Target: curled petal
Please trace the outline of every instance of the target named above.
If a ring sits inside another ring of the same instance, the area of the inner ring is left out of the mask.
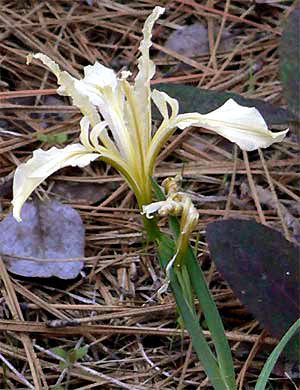
[[[156,90],[153,90],[151,97],[157,107],[161,113],[163,117],[164,120],[173,120],[178,114],[179,107],[178,102],[177,100],[171,97],[164,92]],[[168,108],[168,103],[171,108],[171,115],[169,119]]]
[[[100,122],[100,118],[98,113],[96,109],[90,101],[87,95],[86,91],[81,91],[75,87],[78,80],[73,77],[66,72],[60,70],[59,66],[52,60],[47,56],[41,53],[31,54],[27,56],[27,65],[31,62],[33,58],[39,59],[42,63],[48,67],[52,73],[54,73],[60,86],[57,91],[58,94],[71,97],[74,105],[78,107],[81,111],[83,115],[88,117],[91,124],[93,126]]]
[[[146,214],[146,218],[150,219],[154,218],[153,217],[152,213],[153,214],[159,211],[161,208],[165,203],[165,201],[162,201],[158,202],[154,202],[150,204],[142,206],[142,210],[141,214],[143,215]]]
[[[183,234],[188,234],[189,236],[196,226],[198,222],[199,216],[199,214],[197,210],[188,196],[186,196],[183,206],[181,218],[181,227],[180,229]]]
[[[102,121],[93,128],[90,135],[91,142],[94,148],[99,148],[99,138],[104,131],[107,126],[107,123],[104,121]]]
[[[53,147],[47,151],[39,149],[34,152],[32,158],[25,163],[20,165],[16,170],[14,177],[13,188],[13,216],[17,221],[21,221],[21,210],[24,203],[37,186],[43,182],[46,178],[59,169],[68,166],[76,166],[83,167],[87,165],[98,157],[100,155],[96,153],[92,153],[80,144],[73,144],[61,149]]]
[[[103,95],[93,86],[87,83],[83,80],[75,80],[74,85],[75,88],[77,92],[81,95],[85,96],[93,106],[99,107],[99,106],[104,104]]]
[[[31,53],[27,55],[26,60],[26,64],[29,65],[32,61],[33,58],[40,59],[43,63],[43,64],[47,66],[56,77],[59,78],[61,71],[58,65],[51,59],[47,56],[41,53],[33,54]]]
[[[181,215],[183,208],[184,203],[174,200],[170,198],[165,199],[167,200],[156,202],[154,202],[145,206],[145,205],[142,206],[143,210],[141,214],[146,214],[146,218],[150,219],[154,217],[152,214],[157,213],[161,216],[166,216],[170,215],[177,216]]]
[[[148,151],[147,162],[149,171],[152,175],[152,173],[156,158],[162,148],[168,139],[177,127],[176,122],[177,124],[178,112],[179,108],[177,100],[169,96],[165,93],[154,89],[151,96],[153,101],[159,110],[163,117],[163,121],[154,135],[151,141]],[[171,111],[171,115],[169,117],[169,113],[168,108],[170,107]]]
[[[89,140],[89,130],[90,124],[88,118],[84,116],[80,121],[81,132],[80,135],[80,141],[84,146],[87,149],[92,149],[92,146]]]
[[[128,71],[121,71],[121,79],[125,80],[132,75],[132,72]]]
[[[137,75],[135,80],[135,84],[136,90],[140,93],[143,103],[149,100],[150,85],[150,81],[153,76],[155,72],[155,66],[149,55],[149,49],[152,44],[151,39],[153,26],[155,22],[165,10],[163,7],[156,6],[153,11],[149,16],[146,21],[143,28],[143,35],[144,37],[140,44],[139,49],[141,55],[138,61],[138,67],[139,71]]]
[[[167,215],[177,216],[181,215],[183,208],[183,203],[179,201],[175,200],[174,201],[171,197],[169,198],[168,198],[160,208],[157,213],[161,216],[169,216]]]
[[[178,115],[176,122],[176,126],[182,129],[188,126],[197,126],[212,130],[218,134],[237,144],[242,150],[251,151],[260,148],[265,148],[276,142],[281,142],[285,137],[288,130],[274,133],[269,130],[264,119],[257,109],[252,107],[245,107],[238,104],[232,99],[229,99],[219,108],[207,114],[203,115],[196,113]]]
[[[78,107],[83,115],[88,117],[91,124],[93,126],[100,122],[100,117],[96,109],[90,100],[88,95],[86,93],[82,92],[77,89],[76,84],[78,80],[69,75],[67,72],[62,72],[58,81],[62,86],[56,91],[60,94],[72,97],[72,104]]]

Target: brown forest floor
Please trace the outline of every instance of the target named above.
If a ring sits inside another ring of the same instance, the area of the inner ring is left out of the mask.
[[[100,161],[84,169],[66,168],[56,173],[43,184],[39,192],[40,198],[54,197],[63,191],[67,202],[80,213],[86,228],[86,245],[84,273],[74,281],[65,282],[32,280],[7,274],[1,261],[0,330],[0,389],[53,389],[59,385],[64,389],[211,389],[192,349],[188,335],[179,329],[172,293],[166,292],[161,302],[156,294],[164,279],[152,247],[144,246],[142,221],[132,193],[115,171]],[[96,60],[117,70],[127,68],[135,72],[142,24],[154,5],[163,5],[168,10],[154,27],[152,55],[157,65],[155,82],[183,83],[219,91],[231,91],[284,106],[278,71],[278,45],[284,21],[294,5],[294,1],[195,1],[191,0],[139,1],[2,1],[0,11],[0,109],[0,196],[2,219],[11,211],[11,187],[13,173],[17,165],[26,160],[41,144],[40,135],[68,134],[67,144],[78,139],[80,113],[52,91],[56,86],[55,78],[37,63],[27,66],[24,59],[29,52],[42,52],[47,54],[75,77],[80,77],[83,67]],[[278,215],[277,208],[263,197],[270,192],[266,169],[272,178],[277,196],[289,211],[300,200],[298,146],[293,136],[263,152],[264,158],[255,151],[249,155],[249,165],[243,154],[234,154],[232,145],[209,132],[202,132],[198,129],[188,129],[181,134],[177,132],[165,148],[156,170],[157,181],[181,172],[184,160],[184,186],[192,192],[200,213],[199,230],[202,234],[207,223],[226,216],[253,217],[288,234],[286,215]],[[198,253],[213,294],[224,319],[227,335],[232,347],[240,389],[252,389],[259,372],[276,340],[268,337],[261,341],[262,329],[237,300],[211,263],[205,239],[201,234]],[[164,46],[169,35],[179,26],[197,22],[209,27],[209,51],[191,60],[183,54],[167,52]],[[57,357],[51,353],[50,348],[60,347],[67,351],[88,345],[88,353],[70,368],[62,372]],[[214,22],[222,23],[226,28],[236,32],[237,43],[226,52],[214,50]],[[297,389],[297,379],[290,379],[283,373],[289,369],[286,365],[279,365],[272,375],[271,389]],[[80,326],[50,327],[45,324],[52,319],[65,320],[78,320]],[[42,148],[50,148],[50,143],[44,143]]]

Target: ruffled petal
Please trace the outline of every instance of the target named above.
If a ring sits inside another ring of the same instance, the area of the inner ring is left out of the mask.
[[[153,26],[155,22],[165,10],[164,8],[157,6],[146,20],[143,30],[143,35],[144,37],[140,44],[139,49],[141,55],[138,60],[138,67],[139,71],[135,80],[135,93],[138,104],[137,110],[141,119],[141,125],[144,135],[144,150],[145,150],[150,141],[151,135],[151,98],[150,82],[155,72],[155,66],[149,55],[149,49],[152,44],[151,39]]]
[[[100,156],[96,153],[92,153],[80,144],[73,144],[61,149],[53,147],[47,151],[39,149],[34,152],[32,158],[25,163],[20,165],[16,170],[14,177],[13,188],[13,216],[17,221],[21,221],[21,210],[23,205],[26,200],[34,190],[40,184],[53,173],[61,168],[68,166],[75,166],[84,167]]]

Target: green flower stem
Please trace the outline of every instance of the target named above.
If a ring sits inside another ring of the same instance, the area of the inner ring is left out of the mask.
[[[170,282],[176,301],[178,310],[186,328],[191,337],[193,346],[215,390],[223,390],[227,388],[224,382],[215,356],[212,352],[200,326],[192,298],[191,286],[188,285],[189,280],[189,276],[186,269],[174,271],[173,266],[170,270]],[[174,255],[176,250],[174,241],[170,239],[164,234],[160,232],[155,218],[151,219],[144,218],[144,225],[149,239],[156,241],[158,245],[158,250],[161,267],[165,269]],[[181,280],[180,284],[177,274]],[[188,290],[185,288],[188,286]]]
[[[185,298],[193,311],[196,315],[196,311],[194,303],[194,297],[190,279],[188,272],[188,271],[185,264],[181,267],[179,268],[178,269],[174,263],[175,267],[174,267],[176,274],[177,278],[182,290],[184,293]]]
[[[189,245],[185,258],[185,265],[189,274],[192,286],[195,292],[204,315],[213,340],[216,351],[221,373],[226,384],[224,390],[228,389],[232,390],[236,389],[235,375],[233,362],[230,348],[218,310],[207,286],[205,278],[201,268],[198,263],[193,251]],[[169,217],[169,224],[176,238],[179,236],[179,224],[176,217]]]
[[[191,247],[189,245],[185,258],[185,264],[193,287],[203,312],[214,343],[217,355],[217,362],[223,381],[223,390],[236,390],[234,367],[230,347],[226,337],[224,328],[216,305],[210,293],[205,280],[204,275],[199,265]],[[180,232],[180,226],[176,217],[169,217],[169,224],[174,236],[175,241],[177,240]],[[164,200],[165,197],[157,183],[152,178],[152,185],[158,200]],[[204,367],[203,361],[207,358],[201,350],[197,351],[195,343],[196,333],[193,337],[191,333],[193,345]],[[175,252],[175,247],[173,253],[169,253],[169,259],[165,258],[160,255],[160,259],[165,259],[165,262],[169,262]],[[171,286],[175,295],[179,293],[173,285],[171,280]],[[186,328],[190,331],[188,327],[189,323],[189,319],[186,319],[185,324]],[[198,328],[199,336],[202,335],[202,330]],[[165,268],[167,264],[163,262],[161,265]],[[212,379],[207,370],[206,371],[210,378],[212,381]],[[193,320],[198,322],[199,322],[198,318]],[[176,298],[177,304],[179,304],[178,300]],[[167,242],[164,238],[163,242]],[[194,327],[192,331],[196,331]]]
[[[157,225],[157,220],[156,218],[152,218],[150,219],[145,216],[143,216],[143,220],[144,228],[150,241],[155,241],[159,239],[162,234],[159,229]]]
[[[175,297],[178,310],[185,326],[191,337],[193,346],[201,363],[211,382],[211,383],[215,390],[223,390],[228,389],[220,371],[216,358],[212,352],[199,324],[199,320],[194,309],[191,306],[181,287],[173,267],[172,267],[169,274],[170,284]],[[159,244],[158,249],[161,266],[165,269],[168,263],[175,253],[175,248],[174,241],[162,234],[159,239]]]
[[[234,367],[230,348],[225,332],[222,321],[215,303],[208,289],[204,275],[197,261],[191,248],[189,247],[186,258],[186,265],[190,276],[191,282],[203,312],[214,343],[221,372],[226,385],[226,389],[234,390],[236,387]]]

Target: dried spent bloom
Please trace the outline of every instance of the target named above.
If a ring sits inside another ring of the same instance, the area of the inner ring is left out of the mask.
[[[183,129],[188,126],[197,126],[210,129],[236,143],[244,150],[251,150],[261,147],[266,147],[283,139],[287,131],[283,131],[275,134],[269,131],[263,118],[255,108],[242,107],[230,99],[221,107],[205,115],[197,113],[178,114],[178,101],[163,92],[150,89],[150,82],[155,72],[155,66],[149,56],[149,49],[151,45],[151,34],[154,23],[165,10],[156,6],[144,24],[143,37],[139,47],[138,72],[133,84],[126,81],[131,72],[122,72],[119,78],[114,71],[97,62],[84,68],[84,78],[79,80],[60,70],[59,66],[45,54],[39,53],[28,56],[28,64],[34,58],[40,60],[56,75],[59,86],[57,94],[71,97],[73,104],[80,109],[83,116],[80,123],[80,143],[69,145],[61,149],[54,147],[46,151],[39,149],[34,152],[32,158],[18,167],[15,173],[13,188],[13,215],[19,222],[21,218],[21,210],[24,203],[37,186],[55,171],[67,166],[76,166],[83,167],[98,158],[112,165],[125,179],[135,194],[140,208],[152,201],[152,191],[150,178],[153,173],[156,158],[167,140],[176,128]],[[151,99],[161,113],[163,119],[161,125],[152,133]]]
[[[183,258],[188,247],[190,236],[195,227],[197,226],[199,215],[190,198],[184,193],[179,191],[179,177],[165,179],[163,183],[167,197],[165,201],[155,202],[148,205],[144,205],[142,213],[146,215],[146,218],[152,218],[156,212],[159,216],[181,216],[180,225],[180,233],[176,245],[177,249],[174,258],[172,259],[172,263],[179,257]]]

